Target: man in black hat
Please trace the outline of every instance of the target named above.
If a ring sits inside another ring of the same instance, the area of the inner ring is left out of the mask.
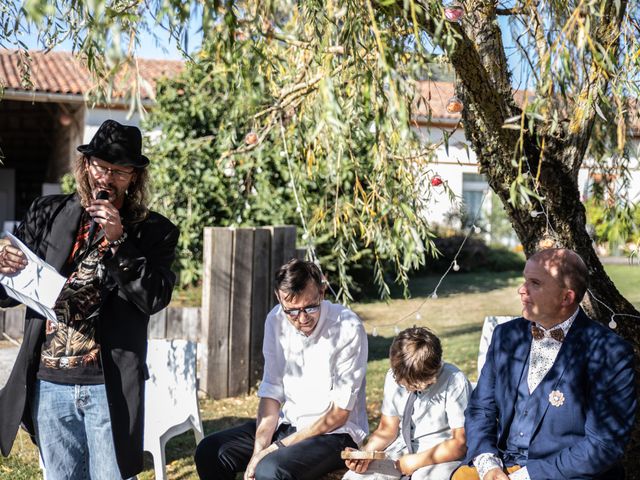
[[[5,456],[9,454],[21,422],[39,447],[48,480],[112,479],[132,477],[143,469],[144,382],[148,375],[145,363],[147,344],[147,325],[150,315],[164,308],[169,303],[176,278],[171,269],[179,233],[171,221],[146,208],[147,166],[149,161],[141,152],[141,134],[139,128],[108,120],[102,124],[89,144],[77,147],[81,153],[73,167],[77,188],[76,194],[44,196],[34,201],[16,234],[30,249],[68,278],[54,306],[57,322],[51,322],[31,310],[27,311],[23,343],[6,386],[0,393],[0,449]],[[26,266],[25,255],[6,239],[0,239],[0,275],[14,275]],[[14,304],[0,287],[0,307]]]

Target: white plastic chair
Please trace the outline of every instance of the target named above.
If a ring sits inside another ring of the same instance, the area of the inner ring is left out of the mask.
[[[477,359],[478,378],[480,377],[481,371],[486,359],[486,357],[491,340],[494,329],[498,325],[517,318],[512,316],[486,316],[484,322],[479,346],[478,361]]]
[[[204,437],[197,399],[196,374],[197,344],[193,342],[182,340],[153,339],[148,342],[147,362],[150,378],[146,383],[145,406],[144,449],[153,455],[156,480],[166,480],[166,469],[165,446],[170,438],[193,429],[197,445]]]

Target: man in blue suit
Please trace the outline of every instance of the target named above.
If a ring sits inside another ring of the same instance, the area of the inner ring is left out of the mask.
[[[624,474],[619,462],[630,435],[637,405],[634,384],[633,351],[630,345],[604,326],[588,318],[579,305],[587,289],[588,269],[576,252],[564,249],[547,249],[532,255],[525,265],[523,285],[518,290],[523,308],[522,317],[498,326],[494,333],[485,364],[465,414],[468,451],[463,465],[452,476],[452,480],[475,480],[622,479]]]

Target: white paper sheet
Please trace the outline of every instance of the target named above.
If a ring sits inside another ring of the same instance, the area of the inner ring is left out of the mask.
[[[25,255],[27,259],[27,266],[17,274],[9,276],[0,274],[0,282],[5,288],[8,295],[57,324],[57,319],[53,307],[66,281],[65,277],[61,276],[54,268],[35,255],[31,250],[12,234],[6,232],[2,235],[9,239],[13,245],[19,248]]]

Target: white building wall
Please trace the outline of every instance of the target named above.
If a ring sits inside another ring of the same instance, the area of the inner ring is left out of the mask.
[[[448,223],[450,214],[454,212],[459,212],[462,203],[463,187],[463,173],[479,174],[475,153],[470,148],[466,148],[467,144],[462,131],[457,131],[449,138],[448,148],[443,144],[436,149],[434,159],[429,165],[431,177],[438,175],[451,190],[455,194],[455,198],[452,202],[445,188],[437,187],[430,187],[431,195],[427,202],[424,215],[429,222],[443,225]],[[421,127],[418,133],[425,142],[437,142],[443,140],[443,129],[434,127]],[[483,209],[489,208],[489,201],[484,201]],[[459,224],[451,226],[459,227]]]
[[[444,188],[431,187],[431,195],[427,200],[423,215],[428,222],[443,225],[448,224],[451,212],[458,211],[462,202],[464,173],[479,173],[476,155],[470,148],[465,148],[467,144],[462,131],[456,131],[449,139],[448,151],[443,145],[436,149],[435,159],[429,165],[429,178],[439,175],[457,197],[452,203]],[[640,203],[640,138],[630,140],[628,147],[631,158],[629,165],[630,181],[627,194],[629,201],[633,203]],[[578,182],[581,194],[583,200],[589,197],[590,179],[589,161],[587,160],[578,175]],[[425,143],[441,141],[443,137],[443,129],[435,127],[420,127],[417,132]],[[485,199],[483,206],[483,212],[490,213],[491,204],[489,197],[490,193]],[[453,224],[452,227],[459,227],[459,224]],[[490,229],[490,225],[485,228]]]
[[[140,126],[140,115],[136,112],[129,118],[129,109],[95,108],[86,110],[85,122],[83,138],[83,143],[85,144],[89,143],[101,124],[106,120],[111,119],[123,124],[130,125]]]

